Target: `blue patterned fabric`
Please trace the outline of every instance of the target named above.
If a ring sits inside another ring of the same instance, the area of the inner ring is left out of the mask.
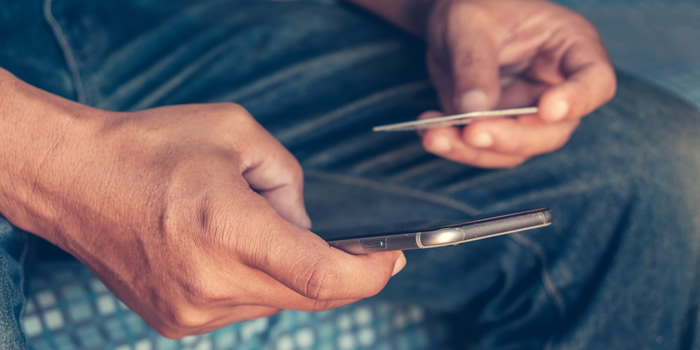
[[[31,349],[229,349],[234,348],[261,349],[434,349],[445,348],[448,330],[444,322],[421,308],[374,301],[364,301],[342,308],[321,313],[304,313],[288,311],[270,318],[239,323],[205,335],[185,338],[177,341],[160,337],[139,318],[122,304],[84,267],[76,263],[39,265],[30,282],[30,294],[24,311],[23,328]],[[697,43],[700,37],[700,5],[692,2],[675,2],[671,4],[619,0],[603,4],[599,1],[562,1],[580,10],[598,26],[617,66],[655,83],[700,106],[700,47]]]

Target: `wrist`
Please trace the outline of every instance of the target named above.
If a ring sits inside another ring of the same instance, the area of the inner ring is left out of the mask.
[[[78,112],[86,107],[40,90],[23,82],[5,70],[0,69],[0,145],[0,214],[15,225],[30,232],[38,234],[43,237],[42,233],[51,230],[47,224],[52,221],[51,205],[47,195],[52,183],[58,185],[58,181],[47,181],[47,179],[58,180],[61,175],[53,165],[65,156],[60,154],[61,146],[71,129],[77,128],[79,119]]]

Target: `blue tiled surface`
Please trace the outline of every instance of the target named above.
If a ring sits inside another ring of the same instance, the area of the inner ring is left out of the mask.
[[[346,307],[319,313],[285,312],[272,317],[234,324],[205,335],[173,340],[161,337],[106,289],[85,267],[76,262],[40,265],[32,276],[29,284],[30,294],[25,308],[23,328],[31,349],[41,350],[70,349],[137,349],[193,349],[197,350],[242,348],[249,349],[339,349],[343,350],[366,349],[412,349],[445,348],[447,338],[446,325],[420,308],[413,306],[363,301]]]

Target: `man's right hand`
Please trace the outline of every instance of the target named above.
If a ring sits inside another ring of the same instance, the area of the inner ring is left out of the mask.
[[[399,251],[355,256],[336,250],[308,230],[310,224],[303,205],[303,172],[293,156],[241,107],[233,104],[209,104],[166,107],[131,113],[107,112],[79,105],[45,93],[13,79],[2,84],[0,126],[14,128],[15,133],[0,141],[15,142],[0,151],[0,212],[13,224],[44,237],[80,259],[122,300],[163,336],[178,337],[211,331],[234,322],[267,316],[284,309],[317,311],[340,306],[378,293],[392,276],[405,265],[405,259]]]

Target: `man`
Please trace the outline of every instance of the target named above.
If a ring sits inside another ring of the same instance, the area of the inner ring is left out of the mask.
[[[83,262],[124,302],[163,336],[177,337],[208,332],[231,323],[270,315],[284,309],[320,311],[378,294],[460,315],[461,340],[476,348],[683,348],[692,345],[697,312],[698,189],[697,114],[692,108],[624,76],[615,103],[583,119],[615,95],[616,77],[594,28],[586,20],[562,7],[540,0],[353,1],[357,4],[425,40],[427,68],[436,96],[426,82],[421,44],[353,8],[331,5],[223,0],[98,2],[35,0],[3,5],[0,111],[0,212],[14,227],[2,231],[2,342],[7,348],[24,346],[18,320],[22,304],[21,267],[27,231],[52,242]],[[355,256],[333,249],[313,233],[304,205],[302,168],[294,157],[300,159],[307,175],[306,201],[317,227],[416,217],[454,216],[546,206],[554,210],[555,226],[537,233],[412,254],[408,260],[397,251]],[[450,113],[538,105],[538,115],[477,122],[469,126],[433,129],[420,135],[424,149],[453,163],[424,154],[413,135],[369,135],[371,125]]]

